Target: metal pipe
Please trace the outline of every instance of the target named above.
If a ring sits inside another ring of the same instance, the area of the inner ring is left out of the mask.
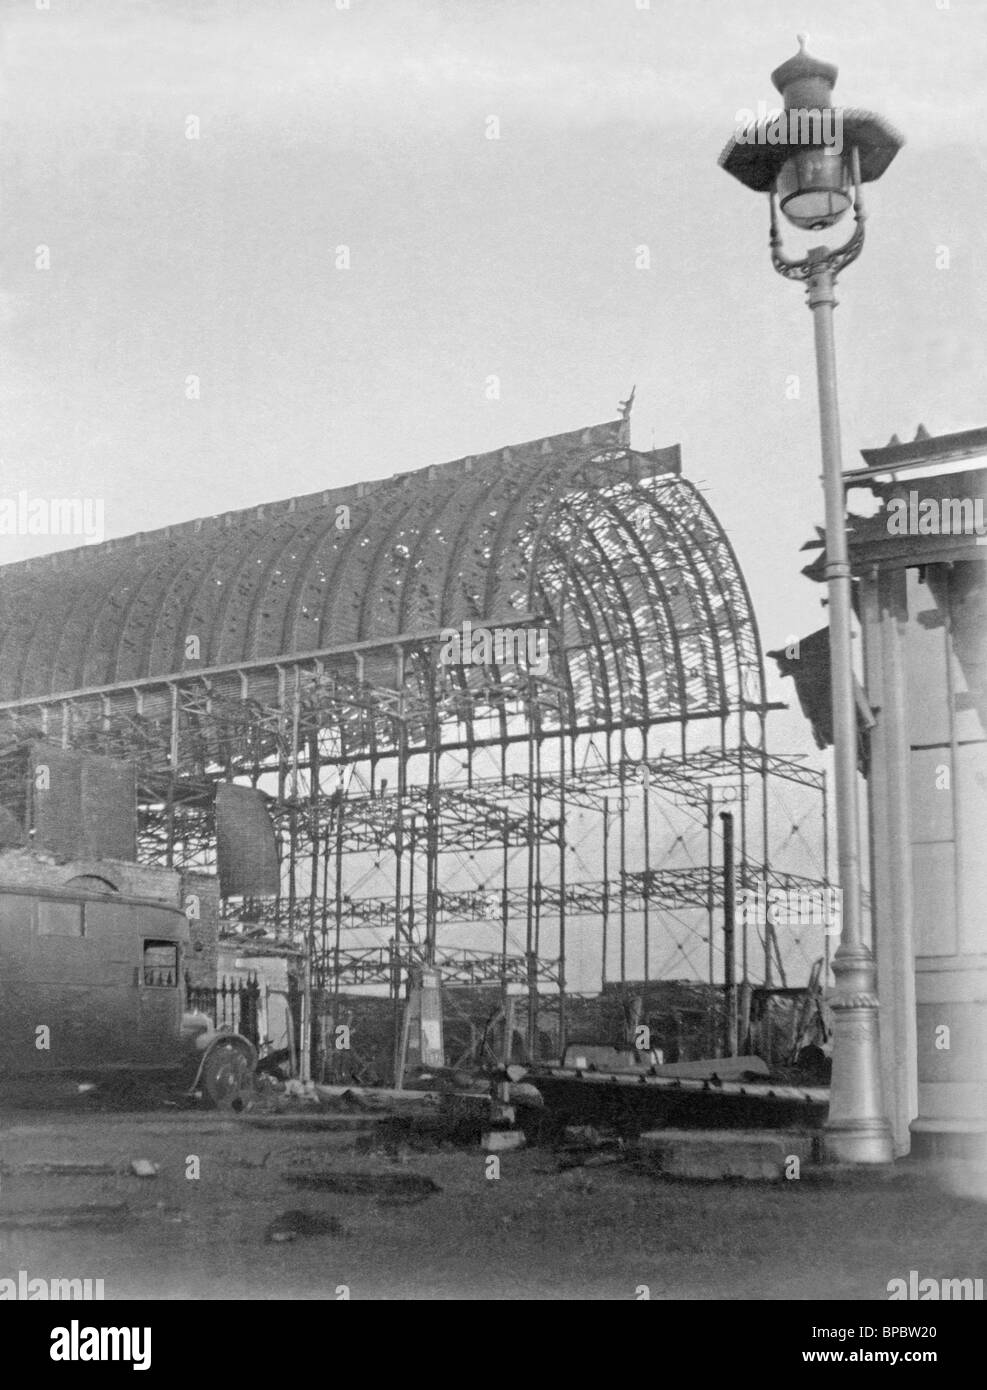
[[[434,966],[437,946],[437,916],[440,794],[440,730],[435,691],[435,670],[430,673],[428,779],[426,805],[426,923],[424,949],[424,960],[427,966]]]
[[[502,919],[501,946],[501,997],[504,1014],[504,1036],[502,1062],[505,1067],[510,1064],[513,1026],[513,1002],[510,998],[508,988],[509,898],[509,855],[510,827],[509,812],[505,806],[504,812],[502,858],[502,901],[501,905]],[[506,782],[506,768],[502,760],[502,772]]]
[[[650,977],[649,965],[650,949],[650,902],[651,892],[650,867],[650,771],[647,759],[647,735],[645,730],[644,739],[644,760],[642,764],[642,796],[644,875],[643,921],[644,983],[646,987]]]
[[[739,718],[739,741],[738,745],[740,838],[739,871],[740,886],[745,889],[749,886],[747,868],[748,855],[746,806],[747,788],[745,755],[746,721],[745,694],[741,686]],[[741,925],[742,963],[741,979],[746,986],[749,981],[749,939],[748,914],[744,913]]]
[[[533,718],[534,711],[529,703],[528,722],[528,801],[526,835],[527,861],[526,928],[525,952],[526,956],[528,997],[527,1004],[526,1049],[528,1062],[535,1060],[537,1048],[537,999],[536,995],[537,975],[536,959],[534,951],[535,831],[535,752]]]
[[[842,937],[832,963],[835,977],[833,1068],[829,1117],[826,1123],[827,1147],[832,1157],[851,1162],[889,1163],[893,1156],[890,1126],[883,1114],[879,1066],[878,1007],[875,958],[863,939],[861,915],[860,838],[857,774],[857,715],[852,658],[851,577],[847,542],[833,326],[835,278],[828,252],[821,248],[809,253],[808,303],[813,314],[826,516],[826,576],[828,589],[838,866],[843,896]]]
[[[413,812],[408,819],[408,912],[407,939],[409,946],[409,959],[414,951],[415,935],[415,922],[414,918],[415,906],[414,890],[415,862],[417,842],[417,817]],[[428,889],[426,889],[426,935],[428,932]],[[426,833],[426,859],[428,847]]]
[[[773,1002],[770,991],[773,985],[773,964],[772,955],[774,932],[770,914],[766,914],[764,948],[764,984],[765,990],[763,1006],[761,1047],[763,1060],[770,1064],[772,1060],[773,1048],[772,1030]],[[762,711],[760,718],[761,760],[760,773],[761,777],[762,827],[762,874],[766,894],[769,886],[770,857],[769,846],[769,821],[767,740],[766,717]]]
[[[852,661],[851,578],[846,535],[845,506],[840,451],[835,356],[832,317],[835,300],[833,273],[825,268],[810,283],[809,306],[813,310],[826,507],[826,572],[828,593],[832,707],[838,817],[837,832],[839,874],[844,894],[844,946],[858,946],[862,940],[860,904],[859,812],[857,790],[857,719]]]
[[[724,977],[726,1000],[725,1056],[737,1056],[738,1010],[735,953],[735,905],[734,820],[732,812],[721,812],[719,817],[723,827],[724,956]]]
[[[830,846],[828,790],[828,774],[824,768],[822,784],[822,824],[824,885],[826,892],[826,901],[830,901]],[[829,985],[831,964],[830,957],[830,935],[827,930],[824,934],[824,961],[823,988],[827,989]]]
[[[624,734],[621,730],[621,758],[619,772],[620,797],[619,806],[620,913],[620,984],[625,987],[627,978],[626,967],[626,751],[624,745]]]
[[[396,814],[395,819],[395,886],[394,909],[395,940],[393,1029],[393,1082],[396,1089],[401,1089],[403,1081],[402,1050],[402,981],[401,930],[402,868],[404,825],[404,800],[406,789],[406,760],[407,730],[402,708],[399,714]],[[411,962],[411,952],[409,948],[408,955],[409,967]]]
[[[609,913],[609,857],[608,848],[609,826],[609,798],[604,796],[603,804],[602,900],[602,943],[601,988],[605,989],[607,978],[607,960]]]
[[[707,783],[707,900],[706,904],[708,941],[708,976],[710,989],[709,996],[709,1039],[710,1055],[716,1055],[717,1038],[715,996],[715,953],[714,949],[715,925],[713,795],[713,786]]]
[[[300,710],[301,700],[300,669],[296,664],[292,704],[291,747],[292,767],[290,823],[289,902],[289,934],[294,939],[297,898],[297,884]],[[299,1079],[303,1085],[311,1081],[312,985],[312,950],[311,921],[304,930],[304,950],[302,966],[302,992],[300,1012]]]
[[[170,687],[169,714],[169,775],[166,805],[166,866],[171,867],[174,862],[175,817],[174,812],[174,789],[179,761],[179,710],[177,685],[173,684]],[[63,705],[63,735],[65,731],[65,709]]]
[[[538,985],[538,962],[540,958],[540,936],[542,901],[541,862],[543,811],[540,738],[535,739],[535,820],[537,828],[534,850],[534,870],[533,939],[530,966],[533,988],[529,997],[529,1016],[532,1022],[535,1052],[532,1059],[538,1060],[536,1056],[538,1044],[537,1015],[539,1006]]]
[[[319,971],[320,987],[326,992],[329,974],[328,959],[328,916],[329,908],[328,885],[330,853],[330,836],[332,828],[331,813],[330,822],[326,827],[322,840],[322,881],[320,919]]]
[[[333,1014],[334,1026],[339,1027],[341,987],[341,941],[343,885],[343,860],[344,827],[343,822],[345,799],[340,785],[338,803],[336,809],[335,907],[335,930],[333,976],[334,985],[333,1004]],[[332,1074],[335,1075],[335,1065]]]
[[[559,1028],[558,1055],[560,1059],[565,1055],[567,1028],[566,968],[567,941],[566,936],[566,869],[565,860],[566,838],[566,760],[564,719],[560,717],[559,825],[558,829],[559,859]]]

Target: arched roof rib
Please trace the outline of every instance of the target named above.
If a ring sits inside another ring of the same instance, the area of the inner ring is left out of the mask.
[[[328,653],[358,643],[385,646],[411,634],[434,634],[442,628],[542,614],[552,622],[554,675],[567,694],[564,718],[575,728],[608,728],[716,716],[765,701],[760,642],[744,579],[725,533],[705,500],[681,474],[678,446],[644,453],[629,448],[626,421],[619,420],[367,484],[314,494],[0,568],[0,701],[44,704],[82,691],[195,679],[197,670],[286,663],[316,651]],[[350,741],[375,719],[355,712],[345,720]],[[200,659],[186,659],[186,638],[198,637]],[[349,508],[349,528],[336,524],[339,507]],[[339,666],[352,678],[354,657]],[[408,681],[421,679],[410,662]]]

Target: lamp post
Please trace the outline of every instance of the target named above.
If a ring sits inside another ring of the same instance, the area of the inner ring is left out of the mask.
[[[848,559],[833,329],[836,275],[860,255],[865,237],[861,184],[879,179],[904,141],[884,119],[870,112],[834,107],[831,99],[838,69],[805,53],[805,36],[799,35],[800,52],[772,73],[773,83],[784,99],[784,112],[737,131],[720,156],[720,166],[754,191],[769,193],[770,249],[773,267],[786,278],[804,283],[813,315],[825,501],[826,547],[839,874],[844,899],[841,940],[832,962],[835,977],[833,1067],[825,1147],[832,1158],[855,1163],[886,1163],[893,1158],[891,1131],[884,1115],[879,1066],[878,1006],[875,959],[862,934],[856,704],[852,658],[851,573]],[[793,226],[812,231],[829,229],[853,206],[855,224],[851,236],[840,248],[814,247],[800,260],[784,254],[778,224],[778,206]]]

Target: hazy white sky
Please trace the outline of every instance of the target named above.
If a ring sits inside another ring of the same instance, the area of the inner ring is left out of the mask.
[[[984,245],[987,4],[973,0],[829,0],[650,0],[466,0],[230,0],[50,0],[50,9],[3,0],[0,75],[1,493],[102,498],[107,536],[403,470],[610,418],[636,381],[635,445],[682,443],[686,473],[705,484],[749,577],[766,647],[823,622],[819,590],[799,577],[799,547],[821,515],[811,323],[800,289],[774,275],[767,256],[766,205],[716,167],[738,109],[777,99],[768,75],[808,29],[811,51],[840,64],[839,101],[880,110],[904,131],[909,143],[869,198],[868,248],[842,279],[837,321],[846,462],[896,431],[910,439],[920,419],[934,433],[984,424]],[[41,537],[2,538],[5,560],[41,553],[58,543]],[[335,269],[337,245],[350,247],[351,269]],[[201,378],[201,400],[185,398],[189,374]],[[37,246],[50,247],[51,269],[35,269]],[[651,248],[651,270],[634,268],[640,245]],[[489,374],[501,377],[499,401],[484,393]],[[500,118],[500,140],[486,139],[489,116]],[[187,139],[188,117],[198,117],[200,138]]]

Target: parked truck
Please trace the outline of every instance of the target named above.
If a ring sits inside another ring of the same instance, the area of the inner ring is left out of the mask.
[[[226,1109],[243,1109],[251,1095],[257,1053],[249,1039],[213,1024],[206,1014],[185,1009],[185,958],[189,945],[189,924],[184,912],[166,902],[130,896],[90,878],[91,886],[65,885],[52,873],[52,883],[0,883],[0,1079],[61,1078],[85,1083],[157,1077],[201,1098],[206,1104]]]

